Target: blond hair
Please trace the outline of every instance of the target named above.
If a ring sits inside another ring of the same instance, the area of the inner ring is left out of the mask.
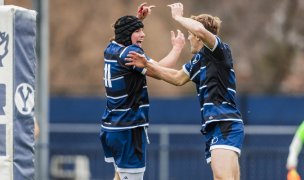
[[[213,34],[218,36],[220,27],[222,21],[217,17],[214,17],[208,14],[200,14],[202,15],[194,16],[192,15],[190,18],[199,22],[204,25],[205,29],[206,29],[212,33]]]

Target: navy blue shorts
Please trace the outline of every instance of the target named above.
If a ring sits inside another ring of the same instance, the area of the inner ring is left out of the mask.
[[[224,121],[220,121],[218,122],[214,122],[207,125],[206,129],[206,133],[205,137],[206,143],[205,155],[207,163],[211,163],[211,150],[216,149],[226,149],[231,150],[237,152],[240,157],[242,145],[244,140],[244,126],[242,122]]]
[[[115,132],[111,132],[101,131],[100,136],[101,142],[105,156],[105,162],[115,162],[117,166],[117,172],[121,172],[136,173],[143,172],[145,171],[146,157],[146,135],[143,127],[140,127],[132,129],[123,131]]]

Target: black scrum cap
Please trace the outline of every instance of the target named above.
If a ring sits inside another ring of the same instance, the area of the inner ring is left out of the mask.
[[[143,23],[136,17],[134,16],[128,15],[120,18],[116,21],[114,26],[115,30],[115,40],[116,42],[124,45],[124,46],[128,46],[132,44],[131,37],[132,33],[136,30],[144,27]]]

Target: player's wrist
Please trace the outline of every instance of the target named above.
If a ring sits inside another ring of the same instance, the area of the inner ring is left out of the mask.
[[[152,67],[153,67],[153,61],[147,61],[144,68],[148,69]]]
[[[174,18],[173,19],[177,21],[178,21],[183,17],[180,15],[176,15],[172,17]]]
[[[141,21],[142,21],[146,18],[145,17],[141,15],[137,15],[137,18]]]
[[[172,49],[172,51],[181,52],[184,47],[183,45],[174,45]]]

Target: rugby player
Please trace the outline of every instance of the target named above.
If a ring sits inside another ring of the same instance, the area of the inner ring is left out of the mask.
[[[146,3],[139,6],[137,17],[128,15],[120,18],[114,23],[115,34],[115,38],[107,47],[104,52],[104,83],[106,90],[107,105],[102,117],[102,121],[100,137],[105,156],[105,162],[114,162],[115,170],[115,179],[141,180],[143,179],[146,162],[145,150],[148,139],[146,128],[149,124],[148,112],[149,108],[149,102],[146,79],[146,75],[156,78],[158,77],[143,68],[138,68],[134,66],[126,66],[126,58],[130,51],[136,52],[144,56],[150,62],[154,61],[145,55],[142,45],[145,35],[143,31],[144,26],[142,21],[151,11],[154,6],[145,7]],[[165,58],[156,63],[160,66],[171,68],[174,66],[185,44],[185,39],[183,34],[178,30],[177,38],[172,30],[171,33],[171,41],[173,48]]]
[[[235,103],[236,87],[235,75],[233,67],[233,61],[230,47],[226,44],[222,42],[218,36],[221,22],[219,18],[207,14],[203,14],[189,18],[183,17],[183,5],[180,3],[176,3],[167,6],[171,8],[172,17],[189,31],[188,39],[191,45],[191,52],[195,54],[189,62],[183,66],[181,70],[177,70],[161,67],[156,63],[148,61],[146,57],[135,52],[130,52],[125,60],[130,62],[125,65],[136,66],[139,68],[145,68],[150,72],[156,75],[163,80],[174,85],[181,86],[190,81],[195,83],[200,103],[202,122],[201,132],[205,135],[206,144],[205,155],[207,163],[210,163],[213,171],[214,180],[240,180],[240,173],[238,159],[241,153],[241,149],[244,138],[244,128],[241,113],[237,108]]]

